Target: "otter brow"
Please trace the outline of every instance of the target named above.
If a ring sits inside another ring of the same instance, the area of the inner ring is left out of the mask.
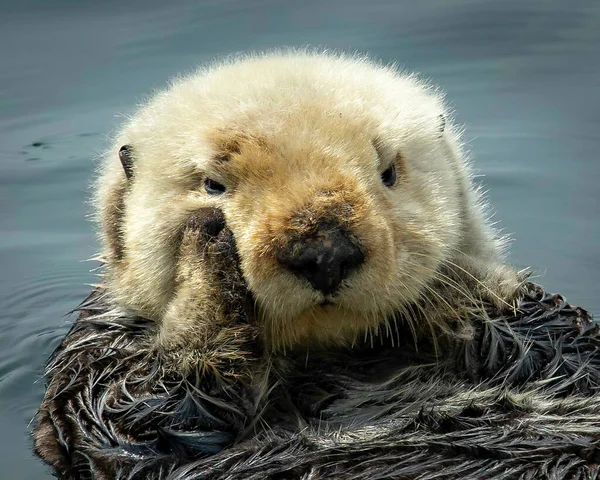
[[[378,158],[380,162],[384,159],[383,144],[381,138],[377,137],[371,141],[371,143],[377,154]]]
[[[240,142],[236,139],[232,138],[228,138],[224,139],[220,139],[216,146],[217,153],[212,158],[219,163],[228,162],[232,159],[232,155],[240,154],[241,148]]]
[[[394,155],[390,155],[390,151],[386,152],[385,144],[381,138],[377,137],[371,141],[371,143],[377,154],[381,167],[388,167],[394,157],[398,160],[402,160],[402,156],[399,152]]]
[[[231,159],[231,155],[228,153],[227,153],[223,152],[225,153],[220,153],[214,156],[213,155],[213,160],[218,163],[222,163],[229,162]]]
[[[406,173],[405,158],[401,152],[396,152],[391,162],[385,159],[387,156],[384,150],[385,147],[381,138],[377,137],[378,138],[373,139],[371,143],[376,152],[381,166],[388,168],[393,164],[394,164],[397,171],[397,175],[401,178],[405,176]]]

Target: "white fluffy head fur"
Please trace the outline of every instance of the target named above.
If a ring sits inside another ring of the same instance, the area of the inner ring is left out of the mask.
[[[428,318],[443,319],[458,303],[452,297],[486,297],[511,301],[519,283],[516,272],[502,264],[501,243],[486,222],[478,196],[472,185],[457,129],[452,124],[440,94],[416,78],[360,57],[300,51],[241,57],[217,64],[178,81],[146,103],[123,128],[105,158],[97,185],[96,205],[101,226],[108,285],[122,306],[161,323],[168,337],[169,326],[202,323],[188,303],[203,302],[205,288],[201,273],[187,289],[185,314],[176,307],[180,283],[175,281],[179,261],[177,233],[193,213],[204,206],[220,208],[236,240],[243,275],[255,300],[266,335],[275,347],[300,343],[345,344],[368,331],[373,331],[414,303]],[[336,221],[361,247],[365,261],[345,278],[335,295],[326,296],[279,264],[276,256],[291,238],[301,237],[320,221]],[[134,176],[128,181],[117,155],[121,145],[132,146]],[[210,195],[203,186],[207,177],[226,187],[223,195]],[[398,179],[393,186],[384,185],[380,175],[394,164]],[[446,313],[433,312],[435,305]]]

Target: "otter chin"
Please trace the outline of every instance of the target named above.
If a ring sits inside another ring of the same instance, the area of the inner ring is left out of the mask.
[[[412,331],[432,335],[455,328],[448,325],[486,301],[497,304],[514,302],[523,278],[502,259],[504,243],[487,221],[484,204],[473,182],[460,136],[440,93],[414,76],[360,57],[304,51],[293,51],[241,57],[219,63],[177,81],[140,108],[123,127],[103,161],[96,187],[95,202],[103,247],[101,257],[106,266],[105,282],[119,307],[156,322],[160,327],[159,342],[176,344],[187,343],[219,316],[208,297],[209,286],[196,257],[181,252],[186,223],[205,208],[218,209],[225,217],[221,226],[232,232],[243,279],[255,303],[256,322],[270,349],[289,348],[306,343],[324,346],[351,345],[359,338],[386,330],[398,322],[410,323]]]

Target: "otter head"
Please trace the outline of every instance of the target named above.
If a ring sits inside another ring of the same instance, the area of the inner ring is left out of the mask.
[[[235,60],[180,81],[148,103],[127,123],[107,157],[98,184],[97,204],[102,227],[109,286],[122,306],[162,323],[172,312],[181,283],[176,279],[182,263],[193,264],[188,255],[180,255],[181,233],[190,219],[208,207],[220,210],[236,243],[241,273],[253,298],[261,327],[273,348],[305,343],[344,344],[378,328],[419,300],[440,296],[433,285],[445,276],[444,266],[453,265],[473,278],[499,276],[498,284],[517,285],[512,270],[501,267],[499,244],[485,222],[471,185],[455,128],[451,126],[439,95],[414,78],[360,59],[309,53],[290,53]],[[185,303],[206,302],[207,283],[201,271]],[[188,308],[177,322],[204,322]]]

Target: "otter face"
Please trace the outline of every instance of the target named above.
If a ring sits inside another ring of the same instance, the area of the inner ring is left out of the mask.
[[[458,216],[457,206],[440,195],[433,198],[428,193],[429,188],[452,189],[453,183],[433,185],[432,177],[423,183],[408,165],[410,148],[406,145],[402,153],[394,146],[385,149],[381,136],[365,134],[365,127],[355,130],[338,121],[334,132],[319,139],[313,134],[303,139],[291,132],[271,137],[260,133],[218,133],[212,138],[220,159],[206,168],[206,176],[224,187],[218,194],[208,191],[219,203],[235,236],[244,275],[260,309],[269,336],[287,345],[300,340],[330,342],[350,341],[367,330],[374,329],[409,303],[416,300],[447,254],[447,247],[456,243],[455,226],[447,222],[449,211],[455,210],[454,216]],[[223,145],[232,146],[232,137],[236,146],[225,156]],[[324,118],[321,124],[328,127],[332,119]]]
[[[218,67],[177,84],[144,107],[125,128],[107,158],[105,170],[98,183],[98,204],[109,271],[108,277],[119,303],[159,322],[174,316],[172,305],[181,286],[177,273],[187,257],[178,254],[182,228],[194,213],[209,206],[221,210],[237,244],[241,271],[253,298],[266,337],[275,348],[303,343],[347,344],[369,331],[373,332],[426,293],[446,260],[459,261],[459,254],[478,255],[478,238],[485,238],[483,219],[481,228],[469,224],[477,214],[455,131],[446,122],[440,99],[415,80],[363,60],[304,53],[251,58]],[[201,302],[207,286],[199,278],[185,302]],[[202,322],[188,313],[176,322]],[[126,156],[121,149],[121,167],[117,150],[127,144]]]

